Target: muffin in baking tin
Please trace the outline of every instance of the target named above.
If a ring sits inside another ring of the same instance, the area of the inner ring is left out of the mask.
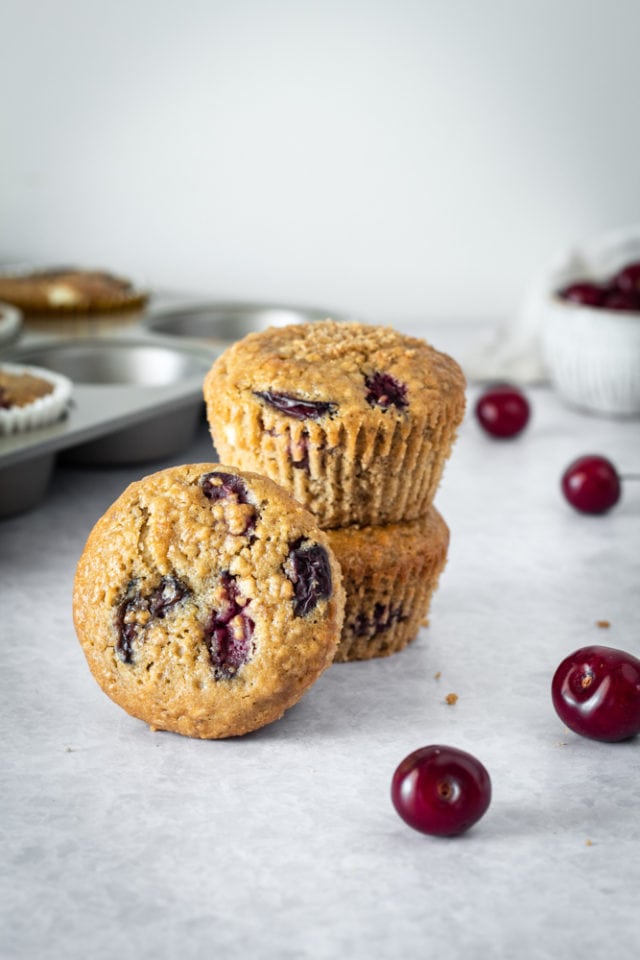
[[[0,272],[0,300],[13,304],[28,315],[63,315],[77,313],[98,313],[136,309],[144,305],[148,294],[139,290],[127,279],[106,271],[84,269],[76,267],[57,267],[44,269],[7,271]]]
[[[57,373],[40,367],[0,362],[0,435],[17,433],[50,425],[64,416],[68,409],[72,393],[72,382],[66,377]]]

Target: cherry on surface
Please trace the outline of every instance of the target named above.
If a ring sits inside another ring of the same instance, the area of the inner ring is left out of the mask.
[[[530,415],[530,406],[526,396],[518,387],[510,384],[500,384],[487,389],[478,399],[475,406],[475,414],[479,422],[485,431],[496,438],[510,438],[519,434],[527,425]]]
[[[578,458],[569,465],[562,476],[561,485],[564,496],[573,507],[580,512],[594,514],[603,514],[617,503],[621,494],[621,484],[620,477],[614,465],[607,458],[597,455],[586,455]]]
[[[491,796],[491,781],[485,766],[472,755],[460,749],[441,745],[430,745],[412,752],[397,766],[392,779],[391,796],[394,807],[401,818],[411,827],[420,832],[435,836],[454,836],[465,832],[483,816],[489,807]]]
[[[627,739],[640,732],[640,660],[624,651],[609,647],[595,645],[582,648],[572,653],[561,662],[554,674],[551,688],[553,705],[561,720],[573,731],[583,736],[607,742],[615,742]]]
[[[564,299],[581,305],[590,306],[601,306],[605,295],[605,289],[599,285],[588,281],[582,281],[568,285],[560,291],[560,296]]]

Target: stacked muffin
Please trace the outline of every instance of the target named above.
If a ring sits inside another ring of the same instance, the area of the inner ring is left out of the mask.
[[[245,337],[217,359],[206,378],[204,392],[212,438],[222,461],[266,476],[280,484],[314,514],[342,568],[347,599],[344,626],[335,659],[344,661],[388,655],[405,647],[417,635],[446,559],[450,531],[432,503],[465,406],[465,378],[456,362],[419,339],[402,335],[391,328],[328,321],[271,329]]]

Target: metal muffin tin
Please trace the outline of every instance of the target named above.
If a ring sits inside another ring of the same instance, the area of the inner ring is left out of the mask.
[[[142,322],[146,329],[156,334],[213,344],[223,349],[230,344],[250,333],[263,330],[269,327],[279,327],[298,323],[319,321],[329,318],[342,322],[347,319],[344,315],[317,308],[262,304],[258,303],[232,301],[195,303],[152,311],[145,316]]]
[[[101,328],[94,337],[71,338],[67,336],[45,337],[27,330],[17,345],[0,345],[0,362],[22,363],[47,368],[67,376],[74,384],[73,400],[67,417],[48,427],[0,437],[0,519],[33,508],[44,497],[58,456],[75,463],[88,466],[134,465],[173,456],[190,445],[204,409],[201,384],[213,361],[229,344],[251,332],[272,326],[314,321],[327,318],[345,319],[322,310],[253,303],[221,302],[169,304],[163,303],[143,314],[141,320],[116,335]]]
[[[11,343],[18,338],[22,325],[22,315],[20,311],[11,305],[4,303],[0,303],[0,348],[5,345]]]

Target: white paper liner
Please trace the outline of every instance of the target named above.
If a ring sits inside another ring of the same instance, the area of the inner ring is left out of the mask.
[[[73,388],[72,382],[64,376],[44,368],[0,362],[0,369],[8,373],[17,374],[26,374],[43,379],[53,385],[53,391],[45,396],[38,398],[28,405],[20,407],[0,408],[0,436],[21,432],[49,425],[62,417],[68,408]]]

